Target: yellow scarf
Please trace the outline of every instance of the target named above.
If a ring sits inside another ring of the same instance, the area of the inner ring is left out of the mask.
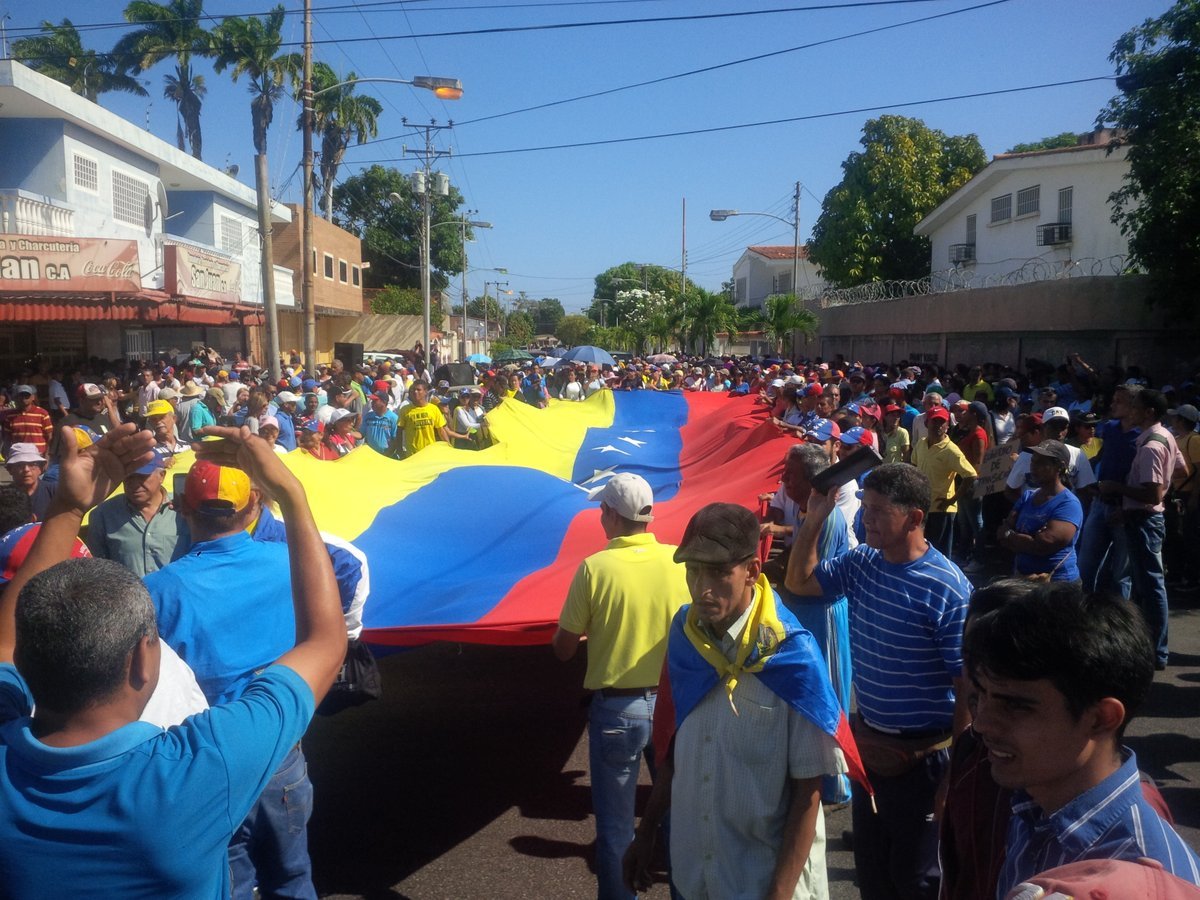
[[[684,629],[686,635],[703,659],[715,668],[719,677],[724,680],[728,698],[735,715],[739,715],[733,700],[733,694],[741,673],[759,673],[785,637],[785,630],[777,615],[774,593],[766,576],[761,573],[754,587],[749,619],[740,636],[734,660],[729,661],[717,642],[707,635],[693,606],[686,616]]]

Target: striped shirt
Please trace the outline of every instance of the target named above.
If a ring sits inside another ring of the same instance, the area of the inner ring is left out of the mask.
[[[52,422],[48,411],[34,404],[23,410],[15,408],[8,411],[3,420],[3,429],[6,446],[22,442],[34,444],[40,454],[45,455],[53,432]]]
[[[950,730],[953,720],[954,700],[953,679],[962,673],[962,632],[972,586],[960,569],[931,546],[918,560],[901,564],[888,563],[879,551],[862,544],[840,557],[822,561],[815,572],[825,593],[849,597],[851,652],[854,665],[853,680],[859,712],[871,727],[890,732]]]
[[[1001,899],[1016,885],[1048,869],[1080,860],[1097,859],[1117,859],[1133,861],[1146,857],[1160,862],[1165,870],[1192,884],[1200,884],[1200,861],[1180,837],[1145,800],[1140,784],[1136,756],[1130,749],[1123,748],[1124,762],[1117,771],[1048,817],[1023,791],[1015,791],[1012,804],[1013,814],[1008,826],[1005,862],[995,895]]]

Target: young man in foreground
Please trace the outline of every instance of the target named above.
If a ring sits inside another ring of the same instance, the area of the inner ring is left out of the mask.
[[[1143,798],[1135,754],[1121,744],[1124,730],[1148,692],[1153,679],[1154,651],[1140,616],[1130,604],[1108,595],[1086,595],[1077,583],[1052,583],[1014,596],[998,608],[971,621],[963,646],[975,692],[973,729],[987,747],[993,780],[1014,793],[997,896],[1046,869],[1084,859],[1155,859],[1171,874],[1200,885],[1200,860]]]
[[[221,439],[199,445],[198,457],[243,469],[279,503],[289,534],[297,644],[256,678],[237,701],[210,709],[166,730],[136,721],[157,683],[159,658],[157,625],[149,596],[138,577],[115,563],[90,559],[66,561],[85,512],[109,494],[116,483],[150,459],[154,437],[124,424],[83,452],[65,428],[59,491],[28,558],[0,599],[0,865],[6,894],[23,897],[99,896],[216,898],[230,895],[226,849],[231,835],[277,767],[299,739],[345,657],[345,631],[336,584],[301,485],[265,443],[245,429],[211,428],[208,433]]]

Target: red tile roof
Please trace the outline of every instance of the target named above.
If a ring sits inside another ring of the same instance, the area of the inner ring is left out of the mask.
[[[752,246],[747,248],[748,250],[771,260],[792,260],[795,254],[795,246],[790,245],[768,246]],[[804,245],[799,248],[800,252],[800,259],[808,259],[808,247]]]

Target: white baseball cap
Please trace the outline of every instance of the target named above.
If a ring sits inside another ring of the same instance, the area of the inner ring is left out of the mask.
[[[647,523],[652,521],[653,492],[647,481],[640,476],[632,473],[620,473],[615,475],[602,487],[591,492],[588,497],[607,506],[623,518],[637,522]]]
[[[1069,414],[1065,408],[1056,406],[1044,410],[1042,417],[1043,424],[1055,419],[1070,420]]]
[[[290,402],[298,402],[299,399],[297,395],[287,390],[279,392],[276,396],[276,401],[280,404]]]

